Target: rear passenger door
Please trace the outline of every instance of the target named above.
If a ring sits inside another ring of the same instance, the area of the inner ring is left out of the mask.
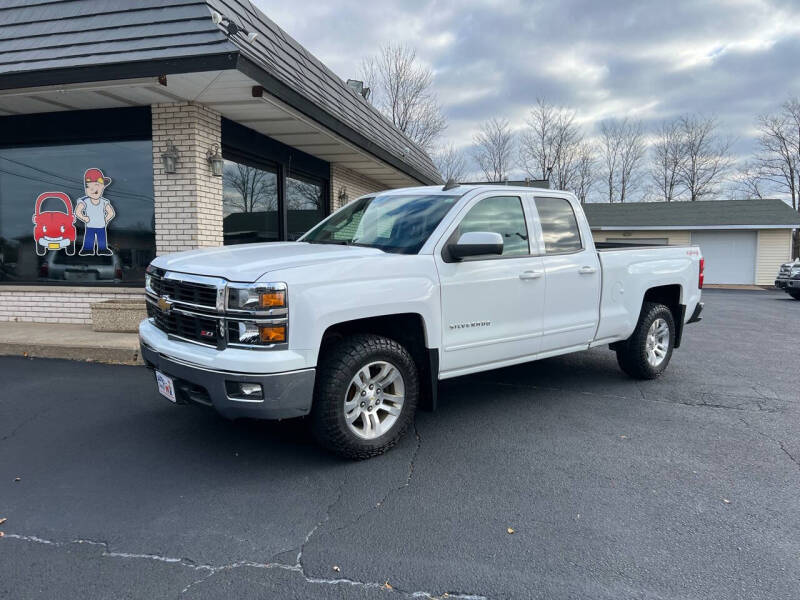
[[[539,247],[523,207],[523,195],[510,193],[506,194],[491,193],[482,195],[470,201],[437,245],[434,255],[441,285],[442,327],[442,351],[440,357],[440,371],[443,377],[459,375],[534,354],[538,351],[541,332],[545,282],[541,256],[537,256]],[[501,235],[504,243],[503,254],[471,257],[458,261],[451,260],[443,250],[448,243],[457,241],[461,235],[469,232],[495,232]]]
[[[591,235],[588,229],[581,231],[573,204],[576,200],[556,197],[536,196],[535,203],[544,251],[543,263],[546,281],[541,352],[545,353],[585,347],[593,340],[598,325],[601,284],[601,275],[599,259],[592,244],[587,244],[585,237]]]

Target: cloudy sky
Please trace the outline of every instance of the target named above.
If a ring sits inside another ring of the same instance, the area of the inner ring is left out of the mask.
[[[419,57],[434,70],[438,95],[449,122],[444,138],[467,149],[480,122],[494,116],[506,117],[519,128],[537,96],[575,109],[590,135],[596,123],[604,118],[629,116],[651,124],[682,113],[695,111],[717,116],[725,133],[738,138],[734,151],[744,156],[751,150],[754,116],[775,109],[786,97],[800,95],[800,0],[657,0],[653,1],[581,0],[522,1],[506,0],[407,0],[392,2],[356,0],[305,0],[301,3],[278,0],[254,0],[268,15],[343,78],[357,77],[361,58],[373,53],[385,42],[404,42],[417,48]]]

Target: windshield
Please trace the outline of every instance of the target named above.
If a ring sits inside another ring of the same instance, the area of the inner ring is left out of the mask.
[[[311,243],[354,245],[372,247],[388,252],[403,254],[416,254],[460,195],[386,195],[356,200],[307,233],[300,241]]]

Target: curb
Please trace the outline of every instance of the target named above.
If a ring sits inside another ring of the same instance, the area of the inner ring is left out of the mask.
[[[32,358],[50,358],[123,365],[144,365],[138,348],[106,347],[82,347],[47,344],[31,344],[19,342],[2,342],[0,346],[0,356],[22,356]]]

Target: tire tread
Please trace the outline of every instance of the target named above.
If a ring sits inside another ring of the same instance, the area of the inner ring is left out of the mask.
[[[372,334],[355,334],[340,341],[329,348],[321,359],[317,374],[311,416],[312,433],[319,444],[333,452],[351,459],[362,460],[382,454],[396,444],[405,432],[413,419],[418,399],[419,384],[416,366],[413,359],[406,349],[395,340]],[[348,430],[342,419],[341,407],[343,395],[355,371],[368,361],[390,358],[399,368],[404,369],[405,398],[401,415],[390,431],[375,440],[358,440]]]

